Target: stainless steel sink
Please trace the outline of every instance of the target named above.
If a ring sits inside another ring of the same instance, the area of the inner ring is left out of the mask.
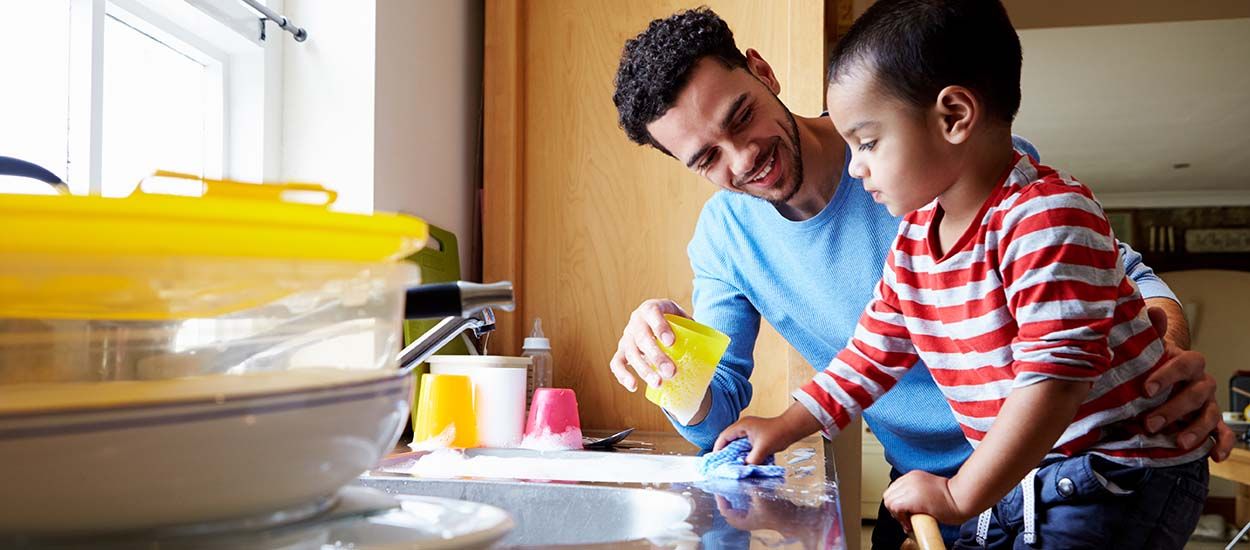
[[[607,544],[670,538],[690,529],[687,519],[692,511],[692,501],[679,495],[657,490],[610,487],[580,484],[574,485],[497,481],[419,479],[410,477],[369,477],[357,479],[358,484],[393,494],[433,496],[484,503],[502,508],[511,514],[517,526],[500,544],[504,546],[535,546]]]

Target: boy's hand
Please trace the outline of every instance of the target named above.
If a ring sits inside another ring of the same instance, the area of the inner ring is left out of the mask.
[[[949,479],[917,470],[908,473],[891,483],[884,493],[883,498],[884,504],[891,514],[910,532],[910,519],[912,514],[927,514],[932,516],[940,523],[951,525],[960,525],[972,517],[960,510],[949,488]]]
[[[752,443],[752,449],[746,459],[747,464],[759,465],[769,456],[786,449],[799,440],[812,434],[821,429],[820,422],[798,403],[794,403],[780,416],[771,418],[751,417],[742,418],[722,431],[713,448],[717,452],[731,441],[745,437]]]

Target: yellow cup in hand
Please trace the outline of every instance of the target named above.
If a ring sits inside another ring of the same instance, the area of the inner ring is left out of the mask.
[[[728,336],[712,328],[683,317],[667,314],[665,318],[674,332],[674,342],[671,347],[657,341],[658,345],[676,366],[675,377],[662,382],[659,388],[647,386],[646,391],[647,399],[663,408],[682,424],[686,426],[697,412],[719,362],[731,341]]]

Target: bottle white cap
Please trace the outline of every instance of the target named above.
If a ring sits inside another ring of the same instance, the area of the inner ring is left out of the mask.
[[[523,349],[530,350],[550,350],[550,340],[544,337],[540,338],[534,337],[528,337],[524,339],[523,345]]]
[[[544,336],[541,327],[541,318],[535,318],[531,335],[523,340],[523,350],[550,350],[550,340]]]

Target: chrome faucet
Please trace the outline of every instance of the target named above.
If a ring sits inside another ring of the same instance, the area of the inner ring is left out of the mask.
[[[467,330],[472,330],[476,338],[483,339],[496,328],[493,306],[511,312],[515,306],[512,283],[506,281],[491,284],[481,284],[462,282],[420,286],[409,290],[406,297],[405,318],[412,319],[436,317],[458,309],[459,315],[448,316],[404,348],[399,355],[400,371],[406,375],[436,352]]]

